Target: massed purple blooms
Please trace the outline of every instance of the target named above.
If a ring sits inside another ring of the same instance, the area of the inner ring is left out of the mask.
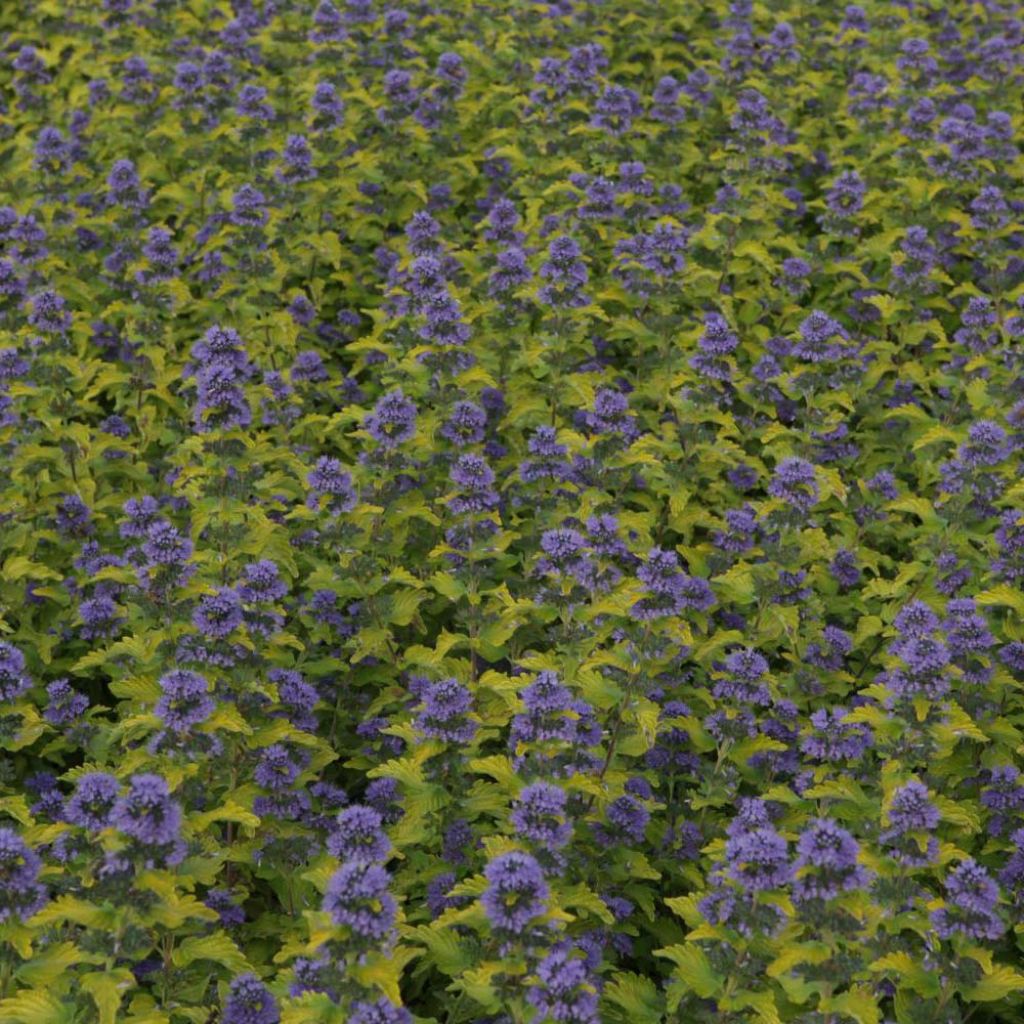
[[[713,695],[719,700],[733,700],[740,703],[766,706],[771,703],[770,693],[764,680],[769,668],[767,660],[756,650],[746,648],[729,653],[723,667],[724,677],[716,680],[712,688]]]
[[[169,730],[180,734],[187,732],[208,719],[215,709],[215,702],[208,692],[207,680],[197,673],[181,670],[175,670],[164,675],[159,681],[163,694],[154,707],[154,712]]]
[[[830,819],[820,818],[811,822],[797,841],[797,857],[794,864],[797,873],[793,888],[794,900],[800,902],[815,900],[830,900],[844,892],[863,888],[871,878],[870,873],[858,861],[860,847],[852,834]]]
[[[76,783],[75,791],[65,804],[64,816],[71,823],[95,832],[108,827],[113,823],[113,814],[121,789],[120,783],[115,776],[103,772],[90,772],[79,777]]]
[[[348,1020],[350,1024],[412,1024],[413,1017],[405,1007],[395,1005],[384,996],[372,1002],[357,1000],[352,1003],[352,1011]]]
[[[357,496],[351,475],[337,459],[327,456],[320,456],[306,478],[310,491],[306,504],[311,508],[319,507],[321,498],[327,497],[326,507],[332,515],[338,515],[354,508],[357,501]]]
[[[521,789],[509,818],[517,835],[547,850],[556,850],[566,846],[573,832],[572,824],[566,819],[567,795],[563,789],[548,782],[538,781]]]
[[[544,912],[549,890],[540,865],[531,855],[517,851],[512,851],[494,858],[487,866],[484,873],[488,886],[481,898],[481,903],[493,928],[500,933],[520,933],[536,918]]]
[[[241,600],[236,590],[229,588],[221,588],[214,593],[201,597],[193,613],[192,620],[193,624],[204,636],[218,640],[226,638],[243,623],[244,618]]]
[[[726,869],[729,877],[747,891],[752,893],[782,888],[789,884],[793,876],[787,841],[775,829],[762,802],[748,800],[741,807],[741,811],[730,827],[725,849]]]
[[[598,990],[588,968],[586,957],[568,941],[557,944],[541,961],[536,970],[537,981],[529,987],[526,993],[526,1001],[536,1009],[538,1019],[573,1022],[573,1024],[598,1024]]]
[[[415,436],[417,411],[415,403],[404,395],[400,388],[383,395],[376,404],[373,411],[365,420],[365,427],[373,438],[386,450],[397,448],[401,444]]]
[[[12,828],[0,828],[0,923],[11,921],[23,921],[31,917],[47,903],[47,891],[37,880],[42,864],[38,855]]]
[[[598,742],[601,730],[593,723],[593,710],[588,704],[576,698],[553,671],[544,670],[523,690],[521,697],[525,711],[513,718],[510,730],[510,746],[514,751],[522,744],[542,744],[551,741],[588,746]]]
[[[468,401],[459,401],[453,408],[449,417],[439,431],[442,436],[460,448],[483,440],[487,420],[486,413],[477,405]]]
[[[122,832],[146,846],[160,846],[174,843],[178,839],[182,818],[182,807],[171,798],[170,789],[165,779],[157,774],[145,773],[132,776],[126,793],[118,800],[111,817],[111,823]]]
[[[353,860],[345,863],[331,877],[324,896],[323,907],[337,925],[346,927],[354,940],[379,943],[391,935],[397,916],[397,904],[388,890],[390,879],[388,872],[378,864],[363,860]]]
[[[582,259],[582,252],[577,242],[569,236],[561,236],[550,242],[547,259],[541,266],[539,276],[546,282],[537,293],[541,302],[556,309],[567,308],[576,308],[587,305],[589,298],[582,290],[589,278],[589,273]]]
[[[676,553],[658,548],[652,548],[643,564],[637,571],[637,576],[648,592],[634,604],[630,612],[633,617],[643,621],[679,614],[686,609],[691,608],[703,612],[708,610],[717,602],[708,580],[690,576],[681,571]]]
[[[938,825],[940,818],[939,812],[931,800],[926,786],[916,780],[904,784],[893,792],[888,812],[889,827],[880,834],[880,842],[897,861],[905,866],[920,867],[934,862],[938,854],[938,840],[930,834]]]
[[[811,511],[818,501],[820,496],[814,466],[805,460],[795,457],[784,458],[778,465],[774,475],[768,486],[768,493],[772,496],[780,499],[796,511],[805,514]]]
[[[275,602],[283,598],[288,593],[288,585],[281,577],[277,564],[273,560],[265,559],[246,565],[243,570],[243,578],[236,588],[239,597],[245,602],[250,604]]]
[[[832,763],[854,760],[862,756],[871,745],[873,740],[871,728],[864,723],[849,722],[848,717],[849,713],[846,708],[837,706],[830,708],[819,708],[810,715],[810,728],[801,742],[801,750],[807,756],[822,762]]]
[[[494,471],[483,456],[475,453],[467,453],[460,456],[453,464],[449,474],[451,481],[459,488],[459,493],[450,499],[449,506],[455,514],[476,514],[488,512],[497,507],[500,502],[500,497],[494,487],[496,476]]]
[[[87,697],[73,689],[66,677],[51,682],[47,687],[48,704],[42,715],[51,725],[59,727],[71,725],[79,721],[89,707],[89,701]]]
[[[269,990],[254,973],[245,973],[234,978],[230,985],[228,995],[223,1007],[222,1024],[279,1024],[281,1017],[277,1001]]]
[[[5,641],[0,641],[0,702],[12,702],[30,689],[32,685],[31,681],[26,671],[26,664],[24,656],[18,648]]]
[[[1006,928],[997,911],[1000,894],[998,884],[992,879],[987,870],[971,858],[966,858],[946,877],[946,905],[933,911],[931,915],[931,922],[937,934],[945,940],[959,934],[975,940],[993,940],[999,938]]]
[[[333,830],[327,840],[328,852],[344,861],[382,862],[387,859],[391,849],[391,843],[383,829],[383,818],[375,808],[353,804],[339,811]]]
[[[415,721],[416,728],[425,736],[453,743],[469,743],[476,733],[476,723],[467,717],[471,711],[473,703],[472,696],[468,689],[452,677],[435,682],[428,682],[421,691],[422,707]]]

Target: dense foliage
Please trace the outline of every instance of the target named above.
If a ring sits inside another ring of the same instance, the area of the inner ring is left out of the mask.
[[[400,1024],[436,1022],[923,1024],[1024,1020],[1024,307],[1021,11],[1002,0],[867,0],[866,4],[761,2],[336,0],[41,0],[0,6],[0,704],[0,1024]]]

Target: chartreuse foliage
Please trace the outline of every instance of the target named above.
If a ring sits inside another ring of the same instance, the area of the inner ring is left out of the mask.
[[[43,0],[0,8],[0,1024],[593,1024],[951,1024],[1024,1021],[1024,229],[1020,142],[1024,20],[1012,1],[788,2],[249,0]]]

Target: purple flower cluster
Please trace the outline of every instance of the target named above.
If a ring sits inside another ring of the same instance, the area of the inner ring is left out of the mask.
[[[481,898],[481,903],[493,928],[499,933],[510,935],[522,933],[525,928],[545,911],[549,890],[540,865],[530,854],[514,851],[500,855],[489,862],[484,873],[488,885]]]
[[[15,922],[28,920],[48,902],[47,889],[37,881],[42,864],[40,857],[17,833],[9,828],[0,828],[0,922]]]
[[[334,829],[327,839],[327,848],[331,855],[345,861],[383,862],[389,855],[391,844],[383,829],[383,818],[375,808],[359,805],[351,805],[339,812]]]
[[[937,826],[940,818],[938,810],[930,799],[927,787],[915,780],[900,787],[893,792],[888,812],[888,828],[880,834],[880,840],[890,854],[900,863],[909,867],[922,867],[935,861],[938,854],[938,840],[931,834]]]
[[[423,706],[416,719],[416,728],[426,736],[457,744],[470,743],[476,731],[476,723],[467,717],[472,707],[472,694],[455,679],[450,678],[433,683],[427,683],[421,690]]]
[[[312,508],[320,507],[322,498],[328,498],[324,504],[333,516],[349,511],[355,506],[357,498],[351,475],[336,458],[321,455],[305,480],[310,488],[307,503]]]
[[[24,656],[19,649],[5,641],[0,641],[0,701],[7,703],[13,702],[32,687],[31,681],[26,672],[26,664]]]
[[[252,418],[251,408],[244,389],[245,383],[255,375],[255,369],[247,357],[241,337],[235,329],[216,326],[208,329],[201,340],[193,345],[191,351],[197,390],[197,400],[194,412],[195,427],[198,431],[225,430],[249,426]]]
[[[541,1019],[578,1022],[578,1024],[596,1024],[600,1019],[598,1012],[598,992],[587,965],[586,957],[568,943],[553,948],[539,964],[536,971],[537,981],[527,991],[526,1000],[534,1008]]]
[[[725,850],[728,876],[743,889],[752,893],[784,888],[792,879],[793,873],[787,841],[779,834],[771,822],[764,804],[757,800],[748,800],[729,827]]]
[[[810,512],[819,501],[820,491],[817,481],[814,466],[805,460],[793,456],[780,461],[768,486],[768,494],[781,500],[796,512],[805,515]]]
[[[557,311],[582,307],[588,304],[591,299],[582,291],[589,279],[589,273],[583,259],[579,244],[570,236],[560,236],[550,243],[547,260],[540,267],[539,276],[546,283],[539,289],[538,297],[541,302]]]
[[[941,938],[949,939],[958,934],[980,941],[998,939],[1006,929],[997,911],[1000,894],[999,888],[986,869],[968,857],[948,874],[945,882],[946,896],[945,905],[931,912],[931,922],[936,932]]]
[[[223,1024],[279,1024],[281,1017],[277,1001],[256,975],[252,973],[246,973],[233,978],[223,1007],[222,1018]]]
[[[871,877],[869,871],[858,862],[860,847],[852,834],[832,820],[820,818],[811,822],[797,841],[794,865],[796,876],[793,887],[794,900],[803,903],[814,900],[831,900],[842,893],[866,887]]]
[[[324,895],[323,908],[331,917],[335,924],[346,929],[352,943],[378,945],[391,935],[397,918],[397,905],[389,890],[390,875],[381,865],[366,860],[356,859],[347,861],[333,874]]]
[[[185,733],[207,720],[213,712],[216,706],[213,698],[209,696],[207,680],[199,674],[178,669],[165,675],[159,680],[163,694],[154,707],[154,712],[167,728],[177,733]]]
[[[704,613],[716,604],[716,598],[707,580],[689,575],[681,571],[676,553],[653,547],[649,552],[645,562],[637,571],[637,579],[646,586],[647,594],[633,605],[630,613],[636,618],[643,621],[678,615],[688,608]]]

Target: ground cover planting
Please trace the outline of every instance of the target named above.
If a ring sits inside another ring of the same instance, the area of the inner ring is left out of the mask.
[[[1024,19],[1017,3],[578,0],[41,0],[0,11],[0,1024],[951,1024],[1024,1021],[1024,200],[1020,146]]]

